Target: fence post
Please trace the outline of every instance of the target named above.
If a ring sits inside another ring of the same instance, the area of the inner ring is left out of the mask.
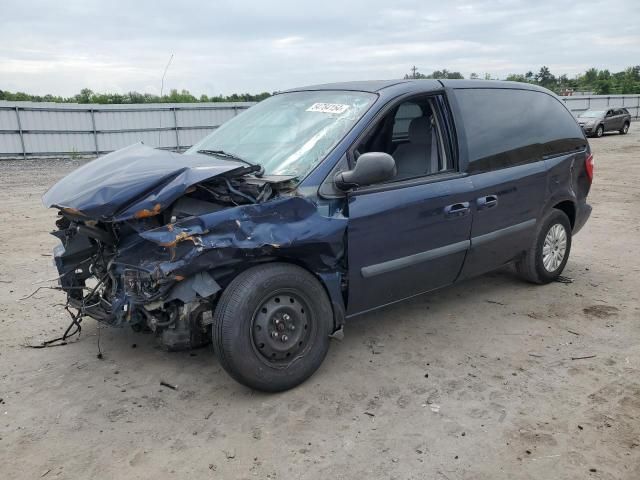
[[[97,134],[96,127],[95,119],[94,110],[92,107],[90,110],[92,124],[94,141],[95,150],[96,156],[99,156],[99,151]]]
[[[20,116],[19,113],[19,107],[15,105],[15,110],[17,122],[19,133],[21,144],[22,149],[23,159],[26,159],[26,152],[23,133]]]
[[[177,117],[176,111],[176,107],[175,106],[171,109],[173,110],[174,124],[175,133],[176,141],[176,151],[178,152],[180,151],[179,132]]]

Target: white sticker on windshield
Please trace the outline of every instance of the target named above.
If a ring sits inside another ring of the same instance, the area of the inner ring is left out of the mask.
[[[345,112],[349,107],[349,105],[328,103],[315,103],[306,110],[310,112],[316,112],[334,114],[341,114]]]

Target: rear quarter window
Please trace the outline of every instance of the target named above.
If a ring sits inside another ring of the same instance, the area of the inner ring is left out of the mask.
[[[575,119],[559,100],[552,96],[542,92],[512,89],[460,89],[455,91],[455,96],[461,112],[469,154],[469,171],[486,171],[539,161],[545,157],[568,153],[586,146],[586,141],[582,132]]]

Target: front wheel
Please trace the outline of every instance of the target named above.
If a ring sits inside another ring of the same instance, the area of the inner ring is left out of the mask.
[[[314,276],[300,267],[288,264],[274,263],[257,266],[247,270],[236,277],[223,292],[214,313],[212,336],[214,348],[223,368],[237,381],[253,389],[270,392],[284,391],[302,383],[314,373],[323,361],[328,350],[333,324],[332,308],[324,288]]]
[[[559,210],[553,209],[540,220],[532,244],[521,260],[516,263],[516,268],[521,277],[530,282],[540,284],[545,284],[553,281],[558,278],[564,269],[569,257],[571,246],[571,224],[566,214]]]
[[[621,129],[620,128],[619,133],[623,135],[628,133],[629,127],[630,126],[628,122],[625,122],[625,123]]]
[[[597,138],[601,138],[604,134],[604,127],[603,125],[599,125],[596,130],[595,135]]]

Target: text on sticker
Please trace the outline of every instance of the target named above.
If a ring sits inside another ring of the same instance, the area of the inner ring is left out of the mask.
[[[350,106],[342,104],[324,103],[315,103],[306,110],[310,112],[315,112],[335,114],[340,114],[346,111]]]

